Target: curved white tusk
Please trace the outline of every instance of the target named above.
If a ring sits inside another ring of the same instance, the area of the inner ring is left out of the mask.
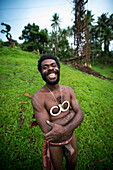
[[[62,106],[66,103],[68,104],[68,107],[65,109],[63,109],[63,107],[60,109],[64,112],[67,111],[69,109],[70,105],[71,104],[67,101],[64,101],[62,104]]]
[[[58,116],[61,112],[61,106],[59,112],[57,114],[53,114],[52,111],[54,108],[58,108],[58,106],[53,106],[50,110],[50,114],[53,116]]]

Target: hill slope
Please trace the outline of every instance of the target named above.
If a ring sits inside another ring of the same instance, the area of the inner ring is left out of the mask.
[[[21,50],[4,47],[5,48],[0,49],[0,57],[1,79],[0,83],[1,109],[1,123],[0,127],[1,133],[1,155],[0,162],[3,169],[36,169],[40,170],[42,167],[42,155],[43,139],[41,131],[39,127],[34,128],[30,128],[30,123],[33,119],[32,117],[33,113],[30,98],[24,95],[24,93],[34,94],[38,90],[44,85],[44,83],[37,69],[37,59],[40,57],[35,54],[22,51]],[[75,130],[75,134],[77,138],[78,144],[78,160],[77,169],[112,169],[112,161],[113,147],[112,142],[113,138],[112,134],[113,124],[113,85],[112,81],[98,79],[98,78],[81,72],[76,70],[72,67],[65,65],[61,64],[61,75],[60,84],[71,86],[75,92],[77,100],[78,100],[83,111],[85,116],[84,120],[80,127]],[[23,119],[25,121],[21,124]],[[20,129],[20,124],[22,125]]]

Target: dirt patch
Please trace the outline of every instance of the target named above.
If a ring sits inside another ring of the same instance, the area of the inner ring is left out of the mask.
[[[104,76],[97,72],[88,67],[76,64],[77,65],[73,65],[76,69],[86,73],[92,75],[101,79],[104,79],[113,80],[113,79],[108,77]]]

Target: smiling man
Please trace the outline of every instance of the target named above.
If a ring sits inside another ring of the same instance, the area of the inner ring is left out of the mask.
[[[79,104],[76,99],[74,92],[71,87],[65,86],[58,84],[59,83],[60,75],[60,66],[59,62],[56,57],[50,54],[42,55],[38,62],[38,70],[39,70],[41,74],[43,79],[46,83],[44,86],[33,95],[31,100],[33,107],[34,112],[37,123],[40,127],[43,133],[44,138],[43,157],[43,165],[45,170],[47,166],[46,157],[46,153],[47,151],[48,159],[48,169],[63,170],[63,158],[65,155],[66,161],[66,169],[69,169],[74,170],[77,162],[77,143],[74,132],[75,128],[76,128],[80,125],[84,118],[84,116]],[[46,143],[48,147],[46,152]]]

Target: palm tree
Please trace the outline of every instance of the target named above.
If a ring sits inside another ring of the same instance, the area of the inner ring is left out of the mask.
[[[94,64],[94,61],[96,57],[98,52],[100,51],[99,48],[98,35],[97,30],[96,32],[97,26],[96,25],[92,25],[90,31],[90,35],[91,49],[91,56],[93,64]]]
[[[61,33],[62,39],[65,39],[66,41],[67,35],[67,30],[65,29],[63,29]]]
[[[59,16],[56,12],[52,17],[54,18],[51,20],[53,23],[51,25],[56,32],[56,40],[58,44],[58,28],[60,24],[60,21]]]
[[[97,26],[97,30],[99,34],[98,34],[100,41],[100,46],[103,42],[104,44],[104,50],[105,54],[109,53],[109,45],[111,40],[113,40],[113,23],[112,25],[113,19],[113,14],[111,14],[111,15],[108,19],[108,13],[103,13],[99,18],[98,16]]]
[[[49,45],[52,50],[52,52],[53,50],[55,55],[56,53],[56,35],[54,31],[53,30],[50,34],[50,41]]]

